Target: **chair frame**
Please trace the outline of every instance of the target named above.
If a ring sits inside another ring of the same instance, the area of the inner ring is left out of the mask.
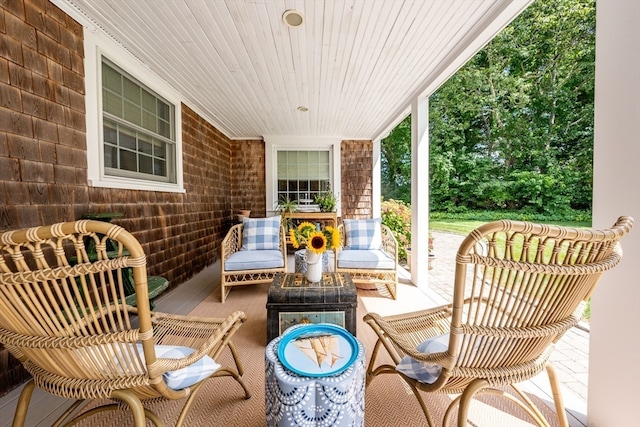
[[[361,284],[360,288],[369,289],[373,286],[380,284],[385,285],[388,292],[392,299],[397,299],[398,267],[398,242],[388,226],[381,224],[381,229],[382,243],[381,250],[394,260],[394,269],[388,269],[349,268],[342,268],[338,266],[338,260],[339,254],[348,245],[344,225],[340,224],[338,228],[341,238],[341,245],[335,252],[335,268],[336,272],[345,273],[349,273],[356,287]]]
[[[144,406],[144,402],[160,399],[186,399],[176,425],[182,425],[188,411],[205,379],[188,388],[173,390],[166,383],[162,374],[188,366],[207,355],[218,361],[224,349],[229,351],[235,367],[223,366],[206,379],[229,375],[242,387],[245,399],[251,396],[243,380],[243,367],[231,338],[246,319],[245,313],[237,311],[225,318],[211,318],[176,315],[151,311],[148,295],[146,260],[142,247],[135,237],[120,226],[100,221],[82,220],[0,233],[0,341],[34,378],[25,384],[19,398],[13,422],[14,427],[24,425],[32,393],[35,387],[58,396],[76,401],[53,425],[69,425],[103,411],[121,408],[123,403],[131,409],[136,427],[146,426],[145,417],[158,427],[163,425],[162,420]],[[196,349],[191,355],[178,359],[156,358],[155,345],[178,345]],[[137,306],[129,305],[122,278],[128,268],[132,269]],[[85,400],[106,399],[121,402],[103,404],[72,416],[75,411]],[[87,254],[86,240],[95,244],[97,258],[92,261]],[[107,252],[107,243],[116,246],[116,255]],[[134,349],[141,344],[142,354]]]
[[[230,228],[222,242],[221,247],[221,302],[224,303],[232,287],[267,283],[271,283],[276,273],[285,273],[287,270],[287,257],[286,238],[284,228],[281,224],[280,231],[279,248],[283,255],[284,262],[283,267],[264,269],[230,270],[225,270],[225,262],[228,257],[242,249],[243,233],[243,224],[236,224]]]
[[[482,225],[468,235],[457,251],[453,303],[422,311],[383,317],[375,313],[367,314],[364,319],[378,336],[367,371],[367,386],[381,374],[397,374],[408,384],[419,403],[430,426],[435,425],[420,392],[461,394],[447,407],[442,425],[448,425],[457,405],[457,426],[466,426],[471,399],[482,394],[493,394],[507,397],[525,411],[540,426],[549,426],[548,422],[534,403],[516,384],[547,370],[559,424],[568,427],[559,381],[549,358],[555,344],[565,332],[580,321],[587,301],[603,273],[618,264],[623,254],[618,241],[633,227],[633,218],[621,216],[609,230],[577,229],[515,221],[498,221]],[[405,355],[422,362],[442,366],[442,371],[432,384],[420,382],[396,370],[396,366]],[[420,342],[449,333],[448,350],[436,353],[423,353],[415,349]],[[375,364],[383,346],[394,363]]]

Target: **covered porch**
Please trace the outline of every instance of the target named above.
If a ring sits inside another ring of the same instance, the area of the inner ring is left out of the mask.
[[[241,15],[229,13],[236,21],[214,20],[217,38],[187,37],[183,28],[203,27],[192,18],[181,21],[166,7],[155,8],[155,2],[129,2],[147,5],[146,14],[106,13],[91,16],[90,2],[57,0],[51,2],[26,0],[3,3],[2,87],[0,137],[1,230],[7,230],[76,219],[86,212],[125,211],[125,218],[118,222],[142,240],[152,273],[169,277],[174,290],[158,301],[160,310],[190,313],[212,292],[219,269],[219,245],[237,210],[250,207],[257,217],[273,212],[276,195],[270,173],[278,146],[319,148],[332,154],[332,176],[342,197],[341,217],[379,216],[379,139],[408,113],[414,114],[414,234],[425,234],[428,200],[428,141],[426,108],[429,94],[530,2],[526,1],[473,2],[480,16],[467,16],[463,39],[448,39],[439,56],[417,55],[408,48],[403,55],[405,69],[417,71],[420,81],[400,73],[378,74],[382,67],[374,61],[361,68],[357,57],[343,56],[354,84],[342,85],[342,76],[329,66],[343,40],[337,35],[308,55],[310,62],[298,63],[282,52],[264,57],[259,49],[234,44],[223,57],[220,50],[239,29],[264,39],[264,34]],[[593,226],[606,227],[621,214],[640,217],[640,198],[637,193],[640,128],[638,121],[640,58],[640,6],[635,2],[599,2],[597,10],[596,109]],[[619,267],[605,278],[593,298],[589,361],[578,377],[589,380],[588,394],[578,398],[575,423],[598,425],[628,425],[636,422],[636,403],[640,397],[640,367],[636,362],[640,343],[627,337],[640,334],[638,319],[640,236],[636,231],[625,240],[625,257]],[[98,55],[103,53],[136,78],[160,92],[175,107],[177,143],[175,182],[133,186],[121,178],[106,180],[97,161],[101,157]],[[439,284],[434,275],[443,264],[431,272],[417,264],[404,279],[416,284],[403,289],[419,290],[433,304]],[[183,35],[160,57],[152,44],[161,31]],[[388,26],[378,26],[372,45],[394,50],[396,40]],[[297,69],[324,81],[325,87],[309,87],[302,77],[290,93],[288,89]],[[42,425],[48,425],[49,412],[62,410],[59,403],[41,400]],[[348,26],[341,27],[338,13],[328,19],[327,34],[349,33]],[[306,2],[254,2],[250,3],[279,9],[301,8]],[[375,18],[384,23],[397,2],[380,2]],[[207,57],[209,66],[189,70],[189,59]],[[1,398],[3,413],[10,413],[14,392]],[[289,46],[300,48],[308,39],[298,32]],[[358,100],[366,109],[338,104],[338,99]],[[611,349],[616,349],[617,364],[625,369],[611,369]],[[467,2],[451,2],[462,13],[468,12]],[[370,60],[381,52],[364,50],[361,57]],[[362,308],[379,300],[362,295]],[[323,1],[309,2],[321,16]],[[276,83],[265,92],[258,93],[267,80]],[[450,279],[450,270],[441,275],[444,289]],[[247,69],[246,57],[255,59],[256,68]],[[399,98],[381,100],[381,95],[400,94]],[[350,175],[364,164],[366,168],[362,175]],[[317,110],[330,113],[331,119],[319,117]],[[419,11],[421,2],[404,2]],[[260,14],[251,8],[249,15],[259,20]],[[366,80],[373,85],[365,88],[356,83]],[[409,81],[402,89],[390,84]],[[418,257],[426,248],[413,247]],[[402,309],[410,307],[401,297]],[[459,16],[454,8],[447,16]],[[371,88],[383,89],[372,95]],[[234,97],[225,88],[235,89]]]

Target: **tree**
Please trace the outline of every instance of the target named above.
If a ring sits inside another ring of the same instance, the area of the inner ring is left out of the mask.
[[[540,213],[558,213],[570,209],[591,209],[595,40],[595,0],[539,0],[533,4],[430,97],[430,182],[432,206],[439,210],[456,211],[468,209],[514,209]],[[398,196],[410,193],[410,122],[408,118],[383,141],[383,197],[407,200]]]

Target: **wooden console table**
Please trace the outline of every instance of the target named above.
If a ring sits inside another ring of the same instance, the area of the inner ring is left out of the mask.
[[[306,221],[315,223],[318,222],[324,225],[330,225],[337,228],[337,212],[293,212],[291,213],[284,213],[283,218],[285,223],[289,223],[289,219],[295,223]]]

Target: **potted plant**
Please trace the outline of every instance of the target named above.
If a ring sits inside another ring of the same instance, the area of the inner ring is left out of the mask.
[[[281,214],[291,213],[299,211],[298,210],[298,205],[297,201],[293,201],[288,198],[290,197],[286,197],[286,198],[280,200],[276,209],[277,212]]]
[[[319,207],[321,212],[334,212],[336,208],[337,202],[337,198],[333,192],[329,188],[329,190],[319,193],[315,196],[314,201]]]

